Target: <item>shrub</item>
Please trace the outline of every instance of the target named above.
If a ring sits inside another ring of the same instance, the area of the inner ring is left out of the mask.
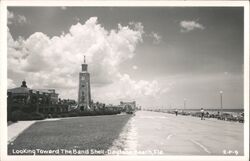
[[[15,110],[17,111],[13,111],[11,115],[11,117],[13,122],[20,120],[41,120],[45,118],[46,117],[42,114],[37,112],[30,113],[26,113],[20,110]]]
[[[52,116],[50,117],[54,118],[58,118],[58,114],[54,113],[50,115]]]
[[[42,113],[34,112],[30,114],[28,115],[30,115],[30,119],[33,120],[41,120],[45,118],[45,117]]]
[[[74,117],[79,116],[79,114],[75,112],[70,112],[69,114],[68,112],[68,117]]]
[[[20,110],[15,110],[17,111],[13,111],[11,115],[11,120],[14,122],[21,120],[29,120],[30,118],[29,114],[26,113]]]
[[[68,117],[68,114],[67,113],[63,113],[62,112],[61,117]]]

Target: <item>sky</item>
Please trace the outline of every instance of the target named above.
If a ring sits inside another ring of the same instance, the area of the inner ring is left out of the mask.
[[[36,89],[47,88],[55,88],[61,98],[77,99],[79,73],[84,54],[86,57],[91,78],[91,93],[93,100],[109,104],[117,104],[121,101],[130,101],[135,100],[140,107],[147,108],[184,108],[184,99],[188,108],[220,108],[220,91],[223,91],[223,108],[243,108],[243,70],[244,58],[243,43],[244,33],[243,8],[237,7],[8,7],[8,88],[13,88],[21,85],[22,80],[26,80],[28,87]]]

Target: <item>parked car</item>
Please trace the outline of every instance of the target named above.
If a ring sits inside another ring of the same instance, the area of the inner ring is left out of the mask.
[[[232,118],[232,115],[228,113],[221,113],[223,114],[219,116],[218,119],[221,120],[227,120]]]

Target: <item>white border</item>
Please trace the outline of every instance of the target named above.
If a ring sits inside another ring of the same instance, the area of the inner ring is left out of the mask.
[[[212,161],[210,160],[219,161],[225,160],[230,161],[249,161],[249,2],[247,1],[132,1],[65,1],[53,1],[1,1],[1,16],[0,23],[1,21],[0,48],[0,108],[1,106],[0,115],[0,128],[1,132],[0,139],[1,146],[0,148],[1,152],[1,156],[0,160],[6,161],[19,160],[56,160],[123,160],[157,160],[161,161],[170,160],[174,160],[178,161],[183,160],[192,160],[196,161],[203,160]],[[93,156],[26,156],[7,156],[7,128],[6,123],[7,117],[6,113],[7,113],[6,95],[7,87],[7,23],[7,6],[125,6],[129,7],[138,6],[144,7],[149,6],[162,6],[183,6],[181,7],[209,6],[240,7],[244,7],[244,110],[245,114],[244,133],[244,156]]]

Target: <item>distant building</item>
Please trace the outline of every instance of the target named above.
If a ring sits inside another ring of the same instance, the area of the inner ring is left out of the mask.
[[[58,98],[59,94],[55,92],[55,89],[38,89],[35,91],[38,91],[42,93],[46,93],[50,94],[50,99],[52,104],[57,104],[58,102]]]
[[[26,81],[22,81],[22,85],[19,87],[14,88],[10,89],[7,90],[8,94],[9,97],[10,95],[14,103],[27,104],[29,100],[29,96],[31,91],[33,90],[29,88],[28,88],[26,84]]]
[[[54,104],[58,103],[58,98],[59,94],[55,92],[55,89],[32,89],[27,87],[26,81],[22,81],[22,83],[21,87],[11,88],[13,89],[8,89],[8,93],[11,93],[12,97],[13,98],[15,102],[24,103],[29,101],[30,99],[31,94],[34,93],[42,95],[45,95],[49,97],[49,102],[50,104]]]
[[[121,101],[120,103],[120,107],[124,109],[122,110],[127,112],[128,111],[135,111],[136,109],[136,101],[127,102]]]
[[[62,99],[64,100],[59,99],[59,104],[67,105],[67,111],[70,112],[68,111],[73,111],[77,109],[77,104],[75,100],[71,99]]]
[[[90,82],[90,74],[89,74],[87,69],[88,65],[86,64],[85,55],[84,57],[84,63],[82,65],[82,69],[80,73],[79,74],[79,82],[78,99],[78,106],[81,111],[87,110],[91,110],[91,99]]]
[[[61,106],[59,106],[59,97],[58,99],[59,94],[57,93],[56,93],[55,89],[32,89],[27,87],[26,81],[22,81],[22,85],[19,87],[8,89],[7,93],[8,95],[8,101],[7,99],[8,107],[8,117],[11,117],[10,116],[13,111],[20,110],[26,112],[36,112],[45,113],[64,112],[68,112],[67,107]]]

